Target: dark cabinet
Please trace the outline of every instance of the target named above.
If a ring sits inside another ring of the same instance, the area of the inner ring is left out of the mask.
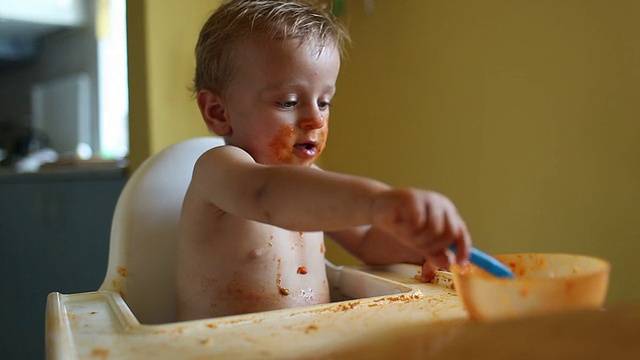
[[[83,172],[65,172],[46,174],[0,174],[0,267],[3,277],[2,305],[0,309],[0,322],[3,326],[0,359],[42,359],[44,355],[44,324],[46,297],[51,292],[73,293],[98,290],[105,273],[108,257],[110,226],[117,199],[126,181],[125,171],[121,168],[107,171]]]

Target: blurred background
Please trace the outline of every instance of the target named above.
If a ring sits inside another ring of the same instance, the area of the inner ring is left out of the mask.
[[[613,265],[608,302],[620,302],[640,298],[640,285],[634,275],[640,246],[640,155],[640,31],[635,24],[640,17],[640,2],[623,0],[603,1],[434,1],[347,1],[344,17],[353,38],[353,46],[340,74],[337,98],[332,109],[330,143],[322,161],[325,168],[375,177],[394,185],[426,187],[449,195],[465,217],[476,246],[491,253],[534,252],[560,252],[590,254],[608,259]]]
[[[640,247],[640,149],[640,67],[640,2],[629,0],[510,1],[346,0],[334,2],[341,18],[349,27],[353,42],[343,63],[331,119],[331,135],[320,165],[326,169],[377,178],[392,185],[422,187],[442,192],[454,201],[467,222],[476,246],[490,253],[559,252],[589,254],[610,260],[612,271],[608,304],[639,301],[640,285],[634,274]],[[10,301],[2,313],[3,332],[2,347],[8,358],[41,358],[46,295],[51,291],[73,292],[97,290],[106,269],[109,227],[115,201],[129,173],[150,155],[178,141],[208,134],[188,90],[194,71],[193,50],[200,27],[221,0],[149,1],[82,0],[84,20],[39,35],[32,54],[19,61],[0,61],[0,135],[4,158],[0,178],[0,247],[3,273],[11,275],[5,289]],[[328,258],[336,264],[354,264],[358,261],[328,241]],[[102,39],[124,37],[101,60],[98,44]],[[35,152],[37,170],[18,170],[17,163]],[[65,43],[80,32],[90,39],[88,43]],[[89,52],[88,65],[78,65],[80,52]],[[72,93],[73,110],[61,110]],[[68,57],[60,60],[49,49],[57,49]],[[127,17],[112,14],[121,4]],[[106,19],[120,19],[121,25],[108,25]],[[0,18],[9,2],[1,0]],[[101,109],[115,110],[115,114],[102,115]],[[112,84],[116,90],[105,90],[102,84]],[[112,66],[123,60],[126,66]],[[126,36],[116,35],[126,28]]]

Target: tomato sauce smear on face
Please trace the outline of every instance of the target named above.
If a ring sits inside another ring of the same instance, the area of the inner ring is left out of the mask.
[[[293,157],[293,148],[294,128],[290,126],[284,126],[278,133],[278,134],[269,144],[272,152],[278,160],[284,163],[290,163]]]
[[[283,164],[290,164],[311,165],[320,155],[324,149],[328,133],[328,129],[325,128],[315,132],[314,136],[310,136],[311,140],[308,144],[314,147],[307,152],[299,147],[305,143],[296,144],[296,141],[305,141],[300,139],[296,139],[295,129],[291,126],[283,126],[273,139],[268,144],[271,152],[271,156],[278,160],[276,162]]]

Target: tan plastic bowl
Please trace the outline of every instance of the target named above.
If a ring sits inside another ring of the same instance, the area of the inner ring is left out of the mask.
[[[601,308],[604,303],[608,289],[610,265],[607,261],[588,256],[565,254],[512,254],[494,256],[499,260],[510,267],[514,273],[515,279],[497,278],[472,265],[463,268],[452,266],[456,289],[470,317],[476,320],[494,320],[544,314],[572,310]]]

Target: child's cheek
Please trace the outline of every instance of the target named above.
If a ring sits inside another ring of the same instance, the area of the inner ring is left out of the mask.
[[[269,146],[272,156],[274,156],[281,162],[287,162],[291,160],[293,156],[292,150],[293,146],[294,128],[291,126],[283,126],[277,134],[274,137],[269,144]]]

